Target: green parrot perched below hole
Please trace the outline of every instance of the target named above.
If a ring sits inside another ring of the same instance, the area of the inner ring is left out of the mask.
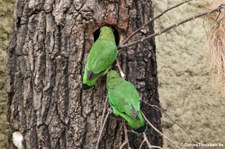
[[[108,96],[109,102],[113,110],[113,113],[122,117],[127,121],[129,126],[135,131],[133,132],[141,133],[145,131],[146,129],[146,124],[144,119],[140,110],[140,98],[138,93],[136,89],[133,84],[121,78],[117,72],[112,70],[107,73],[107,84]]]
[[[90,52],[88,56],[84,72],[83,80],[82,84],[82,88],[85,90],[87,90],[94,86],[94,85],[98,79],[99,78],[107,73],[111,66],[115,60],[118,52],[118,49],[115,41],[115,37],[112,28],[106,26],[102,26],[100,30],[100,34],[98,38],[91,48]]]

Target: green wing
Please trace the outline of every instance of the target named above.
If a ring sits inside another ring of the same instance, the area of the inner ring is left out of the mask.
[[[139,95],[135,87],[129,82],[121,79],[121,83],[108,90],[108,95],[110,103],[113,108],[113,110],[116,115],[120,115],[120,113],[124,113],[127,115],[136,119],[137,115],[137,111],[141,110],[140,109],[140,102]]]
[[[110,68],[112,64],[115,60],[118,52],[117,47],[113,41],[101,39],[98,39],[93,45],[89,54],[88,57],[86,68],[86,70],[92,71],[92,73],[97,74],[101,73],[105,71]]]
[[[110,40],[99,38],[93,45],[87,59],[87,62],[85,67],[82,85],[84,90],[90,89],[96,82],[98,78],[106,74],[115,60],[118,52],[117,47],[114,41],[112,40]]]

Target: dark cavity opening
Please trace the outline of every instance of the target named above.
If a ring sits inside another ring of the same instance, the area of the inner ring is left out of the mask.
[[[119,37],[119,33],[116,27],[108,25],[105,25],[110,27],[114,30],[113,31],[115,37],[115,41],[117,46],[119,45],[120,38]],[[96,30],[93,34],[94,38],[94,42],[98,39],[100,32],[100,28]]]

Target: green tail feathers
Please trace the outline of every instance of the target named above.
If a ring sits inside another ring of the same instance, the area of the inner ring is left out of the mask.
[[[86,71],[85,71],[83,79],[82,86],[83,90],[87,90],[93,87],[96,82],[98,78],[97,77],[90,80],[89,80],[87,76]]]
[[[100,34],[98,39],[96,41],[92,46],[89,54],[87,60],[85,67],[82,85],[82,88],[85,90],[89,89],[94,86],[94,85],[99,78],[107,73],[114,61],[115,61],[118,51],[113,32],[111,28],[106,26],[102,26],[100,30]]]
[[[135,119],[123,113],[120,114],[120,116],[124,118],[127,122],[129,126],[133,129],[134,132],[140,133],[145,132],[147,128],[146,125],[145,121],[140,111],[136,112],[138,113],[138,115],[137,119]]]
[[[108,68],[107,70],[103,72],[98,74],[94,74],[93,72],[86,70],[88,71],[85,71],[83,79],[82,86],[83,90],[87,90],[93,87],[97,81],[100,77],[105,75],[108,71]]]
[[[139,95],[136,89],[133,84],[121,78],[117,72],[112,70],[107,73],[107,85],[109,102],[113,110],[114,114],[118,115],[120,116],[126,120],[128,124],[135,132],[140,133],[144,132],[146,129],[146,124],[140,110],[140,100]]]

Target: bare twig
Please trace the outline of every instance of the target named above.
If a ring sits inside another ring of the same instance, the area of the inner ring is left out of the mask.
[[[98,149],[99,148],[99,144],[101,140],[103,131],[104,128],[110,113],[108,110],[107,113],[104,119],[103,124],[101,119],[101,128],[100,129],[98,138],[95,149]],[[104,108],[106,112],[107,104],[107,97],[106,100],[104,107]],[[103,113],[102,118],[103,120],[104,114],[104,110]]]
[[[152,124],[151,124],[144,114],[145,113],[141,112],[144,118],[149,125],[158,133],[170,142],[177,148],[179,149],[179,147],[173,142],[175,141],[173,141],[168,137],[161,132]]]
[[[158,146],[156,146],[152,145],[150,149],[164,149],[162,147]]]
[[[224,9],[224,6],[221,5],[216,8],[209,11],[205,12],[202,13],[188,18],[184,20],[170,26],[164,29],[163,30],[156,33],[150,35],[146,37],[139,40],[137,40],[127,44],[120,45],[119,48],[123,48],[128,47],[134,45],[138,43],[140,43],[146,40],[157,36],[170,30],[174,28],[178,27],[178,26],[190,21],[206,15],[210,14],[214,12],[221,11],[219,10]]]
[[[139,149],[141,149],[144,143],[145,143],[145,139],[144,138],[141,144],[140,143]]]
[[[149,148],[150,149],[152,148],[152,146],[147,137],[145,133],[144,131],[143,136],[146,143]]]
[[[106,116],[104,120],[104,122],[100,130],[97,143],[96,144],[96,148],[94,149],[98,149],[99,147],[99,143],[100,143],[103,131],[105,125],[107,120],[110,113],[111,112],[107,112]]]
[[[129,142],[128,135],[128,133],[125,122],[123,122],[124,126],[125,138],[127,142],[128,146],[128,149],[131,149]]]
[[[135,31],[123,41],[121,45],[123,45],[132,37],[147,25],[157,19],[162,16],[167,12],[184,4],[193,0],[187,0],[183,2],[182,2],[167,9],[152,19],[151,19],[146,23]]]
[[[141,99],[142,102],[158,110],[159,110],[164,113],[169,120],[170,120],[184,131],[188,136],[192,142],[194,142],[189,132],[183,128],[183,127],[173,120],[173,119],[170,115],[165,112],[165,110],[155,105],[152,105],[142,100]]]
[[[164,149],[162,147],[158,146],[153,146],[152,144],[151,148],[154,149]]]
[[[127,143],[127,141],[124,141],[122,145],[121,145],[119,149],[123,149],[124,147]]]
[[[162,147],[158,146],[151,145],[151,144],[147,137],[145,131],[143,134],[143,138],[144,138],[142,142],[139,147],[139,149],[141,149],[144,143],[146,143],[149,149],[155,148],[160,149],[164,149]]]
[[[100,126],[102,126],[104,119],[105,114],[107,109],[107,104],[108,98],[106,97],[105,99],[103,111],[102,115],[101,120]]]
[[[116,64],[119,70],[120,74],[123,79],[125,79],[125,74],[123,72],[121,67],[117,58],[116,59]]]
[[[129,144],[128,133],[125,122],[123,120],[123,125],[125,136],[125,141],[120,147],[120,149],[124,149],[122,148],[127,144],[128,147],[126,148],[131,149],[130,145]]]

